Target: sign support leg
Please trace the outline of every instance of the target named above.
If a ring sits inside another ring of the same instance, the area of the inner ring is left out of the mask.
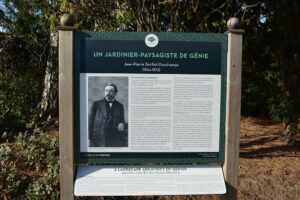
[[[74,199],[73,190],[75,170],[74,156],[73,127],[73,31],[72,27],[60,27],[59,30],[59,141],[60,163],[60,196],[61,200],[70,200]]]
[[[223,197],[224,200],[233,200],[237,199],[238,175],[239,161],[239,151],[240,129],[240,123],[241,101],[241,83],[242,61],[242,41],[244,30],[238,29],[232,29],[236,27],[230,27],[232,21],[229,20],[228,24],[229,28],[228,35],[227,77],[227,97],[226,108],[227,106],[226,115],[226,123],[225,146],[225,161],[223,167],[223,171],[226,183],[227,193]],[[234,18],[230,20],[238,20]]]

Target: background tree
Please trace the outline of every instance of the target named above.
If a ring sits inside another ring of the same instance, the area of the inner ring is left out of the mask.
[[[43,120],[53,116],[57,116],[57,84],[58,80],[57,63],[57,53],[55,27],[59,25],[59,17],[64,13],[74,12],[76,23],[76,27],[81,30],[100,31],[148,31],[171,32],[217,32],[222,33],[226,31],[226,22],[231,16],[241,17],[246,31],[244,39],[243,68],[242,114],[270,116],[274,119],[283,121],[286,135],[292,144],[297,134],[297,120],[299,116],[299,46],[299,27],[295,26],[299,17],[299,3],[295,1],[276,1],[264,0],[258,1],[241,0],[237,1],[233,0],[207,0],[203,1],[197,0],[182,0],[178,1],[172,0],[141,0],[137,1],[131,0],[104,1],[86,0],[31,0],[13,1],[3,0],[0,15],[1,37],[5,38],[1,42],[1,80],[0,87],[11,90],[3,90],[0,100],[2,110],[0,120],[10,122],[22,121],[22,123],[29,119],[28,114],[33,112],[25,111],[25,107],[29,107]],[[17,99],[14,95],[26,92],[30,98]],[[22,81],[27,84],[17,84],[17,80]],[[24,120],[11,120],[16,118]],[[33,89],[22,89],[27,87]]]
[[[42,81],[46,64],[49,48],[49,26],[47,20],[47,16],[45,13],[48,9],[48,1],[41,1],[38,4],[33,1],[13,1],[5,0],[1,2],[0,13],[0,30],[1,34],[0,53],[0,86],[1,90],[0,99],[0,118],[1,126],[11,127],[22,127],[32,119],[33,114],[36,110],[36,106],[40,99],[42,88]]]
[[[299,5],[299,1],[273,1],[265,0],[260,2],[258,7],[252,9],[253,17],[249,17],[244,20],[246,26],[246,32],[244,53],[243,96],[243,108],[245,113],[254,114],[263,114],[271,117],[275,120],[280,120],[284,123],[283,134],[291,144],[295,144],[299,133],[297,127],[300,114],[300,68],[299,64],[300,42],[300,28],[295,25],[300,18]]]
[[[159,31],[164,32],[168,31],[179,32],[222,32],[226,30],[226,22],[231,11],[238,9],[241,5],[231,0],[223,1],[219,0],[209,1],[208,0],[204,1],[195,0],[191,1],[170,1],[154,0],[155,1],[146,0],[132,1],[134,0],[102,1],[100,5],[97,1],[77,0],[73,0],[71,4],[73,8],[77,8],[77,16],[79,16],[81,22],[77,21],[77,26],[81,28],[86,28],[90,30],[113,31]]]

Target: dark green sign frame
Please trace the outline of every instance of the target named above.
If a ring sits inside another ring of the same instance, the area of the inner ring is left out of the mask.
[[[153,33],[159,37],[159,43],[156,48],[150,48],[145,45],[145,37],[150,33],[144,33],[116,32],[112,33],[75,31],[74,48],[75,61],[74,72],[74,94],[75,154],[76,164],[171,164],[220,163],[224,162],[225,138],[226,97],[227,56],[227,35],[222,34],[184,33]],[[161,152],[156,153],[138,152],[131,153],[125,152],[120,152],[116,153],[112,152],[80,152],[80,98],[80,73],[120,73],[161,74],[217,74],[221,75],[220,127],[219,152],[173,152],[169,153]],[[171,59],[176,59],[184,69],[157,68],[153,71],[144,71],[140,67],[127,69],[119,67],[120,63],[129,58],[141,61],[160,61],[165,62]],[[164,54],[162,58],[155,54],[151,57],[143,58],[141,52],[146,51],[153,53],[157,51],[167,53],[165,49],[177,52],[187,52],[187,55],[192,54],[195,49],[209,51],[210,58],[204,59],[195,59],[187,56],[186,59],[175,58],[169,55]],[[116,49],[131,52],[136,52],[124,57],[116,56],[106,60],[97,58],[95,56],[89,57],[90,53],[99,49],[102,51],[112,52]]]

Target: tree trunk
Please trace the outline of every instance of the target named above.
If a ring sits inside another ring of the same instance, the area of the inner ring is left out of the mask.
[[[284,98],[284,102],[281,102],[285,105],[283,120],[283,137],[287,140],[289,144],[294,145],[299,144],[298,138],[299,134],[298,127],[298,120],[300,112],[299,107],[300,102],[299,89],[299,73],[298,66],[299,68],[299,63],[297,59],[298,49],[294,49],[290,50],[287,48],[292,46],[292,42],[288,40],[290,39],[286,35],[286,43],[290,45],[281,45],[284,46],[281,50],[281,60],[280,64],[281,68],[281,72],[282,90]]]
[[[44,83],[44,88],[42,94],[42,98],[39,104],[39,118],[42,120],[47,119],[58,116],[58,66],[57,51],[58,36],[57,32],[53,32],[51,33],[50,34],[50,42],[48,55],[47,64],[45,72]]]

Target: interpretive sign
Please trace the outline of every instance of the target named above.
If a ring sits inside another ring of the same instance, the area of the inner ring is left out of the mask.
[[[102,164],[132,164],[161,163],[165,164],[174,163],[195,163],[224,162],[224,146],[226,94],[226,70],[227,36],[223,34],[169,33],[111,33],[75,32],[75,68],[74,72],[75,104],[75,127],[76,135],[75,139],[76,163],[81,164],[89,163]]]

